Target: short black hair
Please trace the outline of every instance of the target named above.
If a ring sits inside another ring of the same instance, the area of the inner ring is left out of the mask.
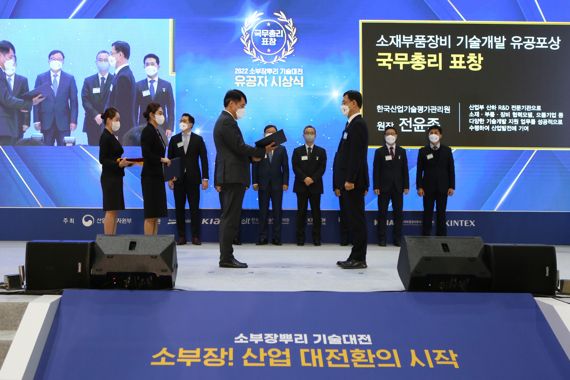
[[[264,134],[268,129],[273,128],[277,131],[277,127],[275,125],[269,124],[270,125],[266,125],[264,128]]]
[[[306,131],[308,129],[313,129],[316,135],[316,128],[311,125],[306,125],[308,126],[304,127],[303,132],[304,135]]]
[[[181,119],[183,117],[188,117],[190,123],[193,124],[195,123],[195,120],[193,116],[188,113],[184,113],[181,115]]]
[[[125,58],[128,59],[130,58],[130,46],[127,42],[123,41],[115,41],[112,45],[112,47],[114,47],[116,52],[122,52]]]
[[[362,108],[363,100],[362,95],[359,91],[353,90],[349,90],[344,93],[342,97],[347,96],[349,100],[353,101],[357,101],[356,102],[359,108]]]
[[[398,131],[397,128],[395,126],[391,125],[386,127],[385,126],[384,132],[385,132],[390,129],[393,129],[396,133],[397,135]]]
[[[431,130],[437,129],[440,133],[441,135],[443,132],[441,127],[437,125],[433,125],[429,127],[427,133],[428,131],[428,135]]]
[[[52,56],[59,53],[60,54],[62,55],[63,59],[65,59],[65,57],[64,53],[60,50],[53,50],[49,53],[48,58],[49,59],[51,59]]]
[[[0,53],[5,54],[9,53],[10,49],[11,50],[16,54],[16,51],[14,46],[11,42],[6,40],[2,40],[1,42],[0,40]]]
[[[145,55],[143,59],[143,65],[145,64],[147,59],[150,58],[154,58],[156,61],[157,65],[160,65],[160,61],[159,57],[156,54],[150,53],[146,55]]]
[[[227,107],[231,101],[237,102],[241,101],[242,97],[244,99],[246,104],[247,104],[247,98],[245,94],[241,91],[237,89],[232,89],[234,90],[230,90],[225,94],[223,103],[225,108],[226,107]]]
[[[107,51],[105,50],[101,50],[97,52],[96,57],[96,58],[101,54],[105,53],[105,54],[109,55],[111,54]]]
[[[150,114],[152,113],[156,113],[161,106],[160,104],[155,102],[150,102],[152,103],[149,103],[143,115],[147,121],[150,121]]]
[[[107,108],[102,115],[103,124],[107,124],[106,123],[108,119],[112,119],[117,115],[118,111],[116,108],[110,107],[111,108]]]

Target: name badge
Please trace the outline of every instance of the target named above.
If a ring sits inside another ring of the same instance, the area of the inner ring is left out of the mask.
[[[100,94],[101,90],[99,87],[95,87],[97,88],[93,88],[92,91],[93,94]]]
[[[429,160],[433,159],[434,155],[433,157],[433,154],[429,153],[431,154],[429,154],[425,157]]]
[[[317,156],[314,158],[318,161],[319,160],[319,156]]]
[[[344,140],[346,140],[348,136],[348,132],[344,132],[343,137]]]
[[[390,155],[386,155],[385,157],[385,161],[390,161],[392,160],[392,156]]]
[[[145,90],[143,91],[142,92],[142,96],[145,97],[150,96],[150,92],[149,90]]]
[[[308,160],[308,156],[302,156],[301,159],[303,161],[307,161]]]
[[[177,145],[177,147],[181,148],[185,145],[184,144],[183,142],[179,142]]]
[[[111,84],[110,88],[110,92],[114,91],[113,90],[113,84]]]

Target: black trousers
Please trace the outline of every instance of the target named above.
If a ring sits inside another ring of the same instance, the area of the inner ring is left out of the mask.
[[[235,237],[234,236],[234,240],[242,240],[240,239],[241,233],[241,212],[240,215],[240,222],[238,226],[238,230]],[[223,199],[222,192],[220,192],[219,195],[220,209],[224,210],[223,209]]]
[[[269,203],[271,202],[273,217],[272,239],[281,241],[282,213],[283,189],[273,190],[270,189],[264,190],[259,189],[258,193],[259,207],[259,240],[263,240],[267,239],[267,231],[269,208]]]
[[[183,175],[181,178],[174,182],[174,193],[176,212],[176,219],[178,235],[180,237],[186,237],[186,215],[185,211],[186,201],[188,201],[190,212],[191,229],[192,237],[200,238],[200,211],[199,207],[200,197],[200,184],[191,183],[188,179],[188,175]]]
[[[222,209],[221,220],[219,230],[220,254],[220,261],[230,261],[234,258],[233,253],[233,248],[232,243],[238,232],[240,221],[243,200],[245,192],[245,184],[224,184],[221,191],[222,201]]]
[[[367,229],[365,213],[364,189],[356,189],[349,191],[343,189],[341,192],[341,196],[345,198],[345,207],[348,227],[353,245],[349,260],[366,261],[367,245]]]
[[[403,192],[399,192],[394,187],[389,191],[381,191],[378,197],[378,208],[379,212],[378,221],[378,238],[380,242],[386,241],[386,228],[388,207],[391,200],[392,205],[394,221],[393,236],[394,242],[398,242],[401,240],[403,219]]]
[[[445,193],[425,193],[423,199],[423,205],[424,209],[423,214],[422,233],[425,237],[431,235],[433,218],[434,204],[436,207],[436,236],[447,236],[446,215],[446,208],[448,195]]]
[[[9,136],[0,136],[0,145],[5,146],[10,145],[14,145],[16,141],[15,140],[13,137]]]
[[[339,197],[339,215],[340,237],[340,242],[344,244],[344,243],[348,244],[351,240],[350,231],[348,225],[348,218],[346,210],[347,208],[347,202],[341,191],[341,195]]]
[[[305,238],[306,220],[308,204],[310,203],[311,210],[313,221],[313,226],[312,233],[313,241],[321,241],[321,208],[320,210],[321,193],[316,193],[312,194],[308,192],[302,192],[297,194],[297,205],[296,236],[298,242],[304,242]]]
[[[48,146],[53,146],[55,141],[57,144],[57,146],[65,146],[64,137],[70,136],[70,129],[62,131],[58,130],[56,123],[54,122],[50,129],[44,130],[42,127],[42,132],[44,140],[44,144]]]

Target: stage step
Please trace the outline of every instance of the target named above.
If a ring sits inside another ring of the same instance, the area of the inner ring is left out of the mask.
[[[0,296],[0,367],[1,367],[8,352],[29,302],[37,297],[32,296]]]

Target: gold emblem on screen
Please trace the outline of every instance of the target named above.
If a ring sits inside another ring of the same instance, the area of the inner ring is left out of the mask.
[[[283,11],[273,13],[273,17],[267,18],[263,18],[263,12],[256,11],[246,19],[241,29],[242,34],[240,40],[243,45],[243,49],[246,54],[250,56],[253,62],[259,62],[265,64],[274,64],[280,62],[285,62],[287,58],[295,51],[294,47],[298,40],[296,36],[297,31],[292,19],[287,17]]]

